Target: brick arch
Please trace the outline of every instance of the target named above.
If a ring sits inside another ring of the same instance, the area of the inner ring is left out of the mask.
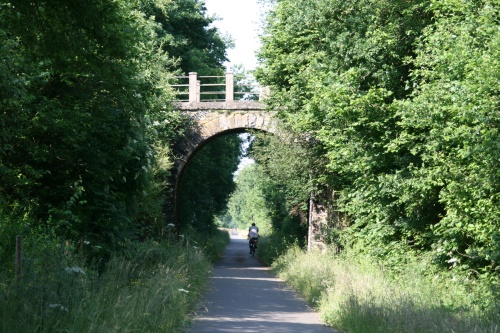
[[[221,135],[256,130],[265,131],[279,135],[277,128],[277,123],[274,117],[276,112],[267,111],[263,105],[257,102],[236,101],[220,103],[212,102],[183,103],[181,109],[185,117],[189,118],[193,123],[193,130],[184,137],[177,147],[177,157],[172,181],[175,185],[175,189],[172,194],[173,198],[173,216],[175,224],[179,225],[178,194],[180,187],[179,182],[187,165],[196,152],[213,139]],[[308,248],[324,248],[323,231],[329,219],[328,212],[324,203],[332,201],[327,198],[311,197],[309,204],[309,215]]]
[[[276,133],[276,122],[273,117],[276,112],[269,111],[265,110],[265,105],[252,101],[239,101],[235,102],[213,102],[183,103],[179,107],[186,118],[189,118],[192,123],[192,130],[184,136],[183,140],[179,142],[176,148],[177,157],[174,167],[173,181],[175,185],[175,189],[173,194],[174,208],[173,214],[175,223],[179,224],[178,205],[178,193],[180,189],[180,182],[183,173],[189,162],[196,152],[213,139],[219,136],[231,133],[240,133],[251,130],[258,130],[272,133]]]
[[[234,101],[232,102],[208,102],[180,103],[179,108],[185,117],[189,119],[192,123],[192,129],[178,145],[179,157],[176,164],[176,174],[180,174],[193,153],[206,143],[210,138],[226,132],[243,132],[246,130],[261,130],[273,133],[276,133],[276,122],[273,117],[276,112],[267,111],[265,105],[261,103],[253,101]]]
[[[240,129],[253,129],[262,130],[270,132],[275,132],[275,127],[272,118],[272,113],[263,111],[254,110],[252,111],[231,111],[201,112],[197,115],[195,115],[197,124],[199,125],[201,137],[202,139],[206,139],[223,132]]]

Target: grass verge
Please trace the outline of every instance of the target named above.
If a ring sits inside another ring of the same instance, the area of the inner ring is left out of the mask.
[[[180,332],[189,320],[201,292],[203,292],[210,274],[210,263],[203,251],[204,246],[154,242],[148,242],[128,244],[120,254],[111,257],[105,264],[83,265],[79,259],[71,255],[61,246],[54,249],[36,252],[26,253],[24,272],[21,280],[16,282],[11,272],[2,272],[0,276],[0,332],[159,332]],[[222,250],[228,233],[220,232],[211,240],[205,240],[204,244],[210,248],[209,255],[213,260]]]
[[[447,275],[429,275],[429,265],[422,261],[410,264],[395,276],[392,272],[374,264],[366,259],[326,254],[315,252],[307,253],[293,246],[273,264],[274,271],[290,285],[300,292],[313,305],[318,309],[326,323],[344,332],[354,333],[391,332],[418,333],[443,332],[465,333],[478,332],[491,333],[500,331],[499,321],[500,317],[498,292],[478,285],[473,281],[454,278]]]

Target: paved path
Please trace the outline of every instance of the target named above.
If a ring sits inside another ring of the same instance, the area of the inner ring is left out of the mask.
[[[188,332],[193,333],[261,333],[295,333],[334,333],[337,332],[321,324],[318,314],[312,312],[305,302],[279,280],[271,275],[268,268],[261,264],[256,257],[249,255],[248,240],[232,237],[231,242],[227,248],[223,257],[219,263],[214,266],[213,273],[210,283],[210,288],[203,301],[203,305]]]

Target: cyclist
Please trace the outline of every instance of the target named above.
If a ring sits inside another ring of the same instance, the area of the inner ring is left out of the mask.
[[[257,242],[259,235],[259,228],[254,224],[256,223],[252,223],[252,224],[249,228],[248,232],[249,242],[249,246],[251,250],[251,243],[254,242],[255,246],[255,250],[257,247]]]

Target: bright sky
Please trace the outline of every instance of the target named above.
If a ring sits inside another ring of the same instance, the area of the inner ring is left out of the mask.
[[[253,70],[256,66],[256,58],[255,53],[259,47],[259,41],[258,34],[260,23],[260,7],[256,0],[204,0],[208,15],[216,14],[221,20],[215,22],[215,26],[220,30],[223,35],[227,34],[231,35],[235,42],[235,48],[228,50],[229,63],[225,65],[229,69],[232,65],[243,64],[246,70]]]

